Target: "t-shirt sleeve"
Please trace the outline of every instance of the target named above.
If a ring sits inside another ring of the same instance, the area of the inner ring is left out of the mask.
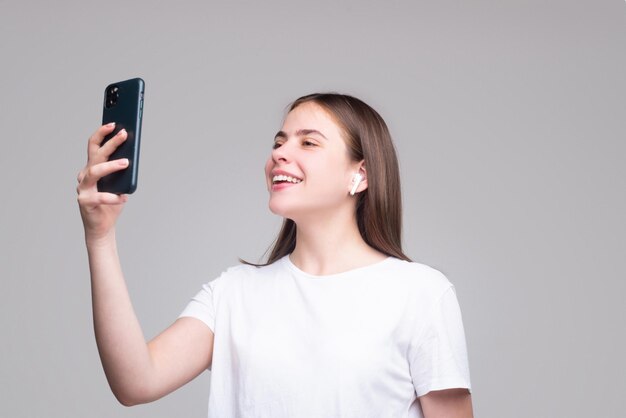
[[[431,391],[456,388],[464,388],[471,389],[465,336],[460,309],[454,288],[451,284],[434,306],[422,331],[411,343],[409,354],[410,370],[417,396],[422,396]]]
[[[179,318],[186,317],[192,317],[200,320],[206,324],[215,333],[215,287],[219,279],[217,279],[202,286],[202,289],[193,297],[179,316]]]

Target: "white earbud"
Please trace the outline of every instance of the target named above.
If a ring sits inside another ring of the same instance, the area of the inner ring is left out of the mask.
[[[363,177],[360,173],[356,173],[353,178],[353,186],[350,192],[350,195],[354,196],[359,185],[363,178]]]

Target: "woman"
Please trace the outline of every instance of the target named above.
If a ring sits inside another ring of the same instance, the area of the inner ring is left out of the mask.
[[[266,264],[235,266],[202,288],[174,324],[146,344],[127,292],[116,249],[115,222],[128,197],[97,192],[96,183],[100,177],[127,167],[127,161],[106,161],[116,147],[127,138],[124,131],[100,147],[100,143],[114,126],[101,126],[89,140],[88,165],[79,173],[78,200],[83,221],[91,271],[95,334],[106,376],[116,397],[124,406],[148,402],[163,397],[210,367],[209,417],[472,417],[472,410],[464,334],[454,288],[441,273],[422,264],[410,262],[401,250],[401,218],[399,174],[395,152],[385,123],[375,110],[356,98],[335,94],[313,94],[294,101],[276,138],[265,168],[270,210],[286,220]]]

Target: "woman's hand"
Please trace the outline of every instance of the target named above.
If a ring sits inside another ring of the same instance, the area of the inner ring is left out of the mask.
[[[111,193],[98,192],[97,183],[99,179],[111,173],[125,169],[129,163],[127,159],[122,159],[107,161],[110,156],[127,138],[126,130],[122,130],[103,145],[101,145],[105,137],[113,131],[115,124],[111,123],[101,126],[88,140],[88,157],[87,164],[78,174],[77,198],[85,231],[85,237],[87,241],[96,241],[106,237],[113,231],[117,219],[123,208],[124,203],[128,200],[128,195],[118,195]]]

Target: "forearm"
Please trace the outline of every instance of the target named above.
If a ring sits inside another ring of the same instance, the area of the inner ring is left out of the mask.
[[[126,405],[144,402],[150,393],[149,383],[152,364],[146,341],[133,308],[123,275],[118,255],[114,230],[107,237],[96,240],[86,239],[91,277],[93,313],[95,336],[103,367],[112,391],[120,402]]]

